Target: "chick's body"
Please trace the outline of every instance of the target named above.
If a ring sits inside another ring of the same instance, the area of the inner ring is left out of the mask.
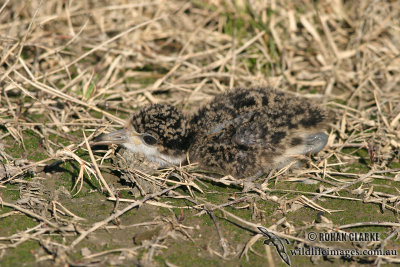
[[[298,155],[316,153],[324,147],[327,141],[327,135],[321,132],[324,128],[326,115],[319,107],[307,101],[270,88],[257,88],[243,89],[239,88],[222,93],[217,96],[208,104],[201,108],[192,116],[186,117],[174,107],[167,105],[151,105],[135,113],[124,129],[104,136],[100,136],[99,141],[105,144],[112,143],[122,144],[131,151],[144,153],[149,160],[158,162],[162,166],[180,163],[185,160],[187,152],[191,162],[198,162],[202,168],[241,178],[248,176],[258,175],[270,169],[283,167],[288,164]]]
[[[235,89],[216,96],[214,100],[199,110],[197,114],[192,117],[190,124],[197,130],[189,151],[190,156],[204,167],[238,177],[260,174],[270,169],[282,167],[290,162],[296,155],[317,152],[326,144],[326,135],[320,132],[324,129],[325,113],[318,107],[313,105],[305,99],[300,99],[276,90],[263,88],[255,88],[251,89]],[[310,136],[315,139],[310,141]]]

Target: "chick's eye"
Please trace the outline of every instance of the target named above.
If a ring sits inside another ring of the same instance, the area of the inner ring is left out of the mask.
[[[143,136],[143,141],[148,145],[155,145],[157,143],[157,139],[150,135],[147,134]]]

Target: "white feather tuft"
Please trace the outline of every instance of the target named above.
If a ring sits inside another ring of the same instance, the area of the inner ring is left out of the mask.
[[[147,159],[148,160],[152,162],[156,162],[159,166],[160,167],[164,167],[172,165],[178,165],[185,159],[185,155],[182,155],[177,157],[173,157],[166,155],[163,154],[158,151],[157,147],[147,145],[142,143],[137,145],[130,143],[123,143],[124,147],[128,149],[130,151],[134,153],[139,152],[139,153],[143,153]]]

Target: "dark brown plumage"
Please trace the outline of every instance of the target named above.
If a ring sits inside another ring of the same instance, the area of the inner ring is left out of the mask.
[[[284,167],[292,161],[299,155],[316,153],[324,147],[327,141],[327,135],[322,132],[325,128],[326,113],[305,99],[301,99],[270,88],[255,88],[245,89],[239,88],[222,93],[217,96],[208,104],[200,109],[192,116],[186,117],[174,107],[167,105],[151,105],[134,114],[124,130],[101,136],[98,140],[103,144],[114,143],[122,144],[131,151],[144,153],[149,160],[157,162],[162,166],[179,163],[185,160],[186,151],[191,161],[198,162],[202,168],[232,175],[239,178],[261,174],[271,169]]]
[[[251,89],[235,89],[216,96],[214,100],[200,110],[191,120],[191,124],[197,131],[196,136],[190,149],[190,154],[195,161],[199,161],[203,166],[216,170],[222,170],[223,173],[241,177],[259,174],[273,168],[280,168],[289,163],[296,155],[319,151],[325,145],[327,140],[326,135],[322,133],[326,116],[322,110],[305,99],[300,99],[285,93],[268,88],[255,88]],[[306,139],[311,136],[317,138],[314,140]],[[313,151],[316,146],[318,151]]]
[[[132,126],[137,132],[150,134],[152,136],[157,140],[157,147],[159,152],[171,156],[179,156],[186,153],[192,140],[188,123],[187,118],[184,117],[183,114],[174,107],[169,105],[154,104],[142,109],[133,116],[130,121]]]

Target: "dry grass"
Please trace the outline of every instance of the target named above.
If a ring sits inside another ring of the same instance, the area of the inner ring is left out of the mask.
[[[400,168],[399,159],[400,137],[400,6],[398,1],[241,1],[121,1],[6,1],[0,3],[0,159],[0,185],[4,210],[0,216],[0,255],[9,264],[11,249],[21,247],[27,242],[33,246],[30,252],[40,264],[114,264],[165,265],[182,264],[179,259],[171,258],[167,248],[188,239],[195,250],[207,237],[194,234],[202,231],[202,225],[193,218],[207,217],[218,242],[204,249],[207,259],[220,263],[224,261],[246,264],[247,260],[257,265],[279,263],[279,258],[272,247],[253,247],[261,237],[256,226],[265,225],[274,233],[291,241],[290,248],[313,246],[333,248],[343,247],[341,243],[318,243],[307,241],[306,232],[354,231],[361,226],[363,231],[380,231],[381,241],[355,244],[346,243],[345,248],[390,249],[398,248]],[[272,85],[322,102],[334,115],[327,149],[302,168],[292,172],[284,170],[252,183],[195,172],[191,166],[173,168],[151,175],[135,170],[136,175],[154,182],[159,190],[138,200],[119,197],[121,184],[109,181],[103,175],[102,154],[93,154],[86,141],[105,128],[119,127],[133,110],[151,103],[170,103],[190,112],[219,92],[232,87],[245,87],[254,85]],[[60,194],[68,195],[76,181],[75,193],[87,183],[96,184],[103,202],[108,197],[116,206],[101,218],[85,223],[61,201]],[[100,249],[93,253],[80,243],[101,230],[120,231],[126,235],[141,227],[151,228],[160,227],[155,237],[136,244]],[[46,176],[46,167],[69,163],[75,168],[70,179],[71,187],[63,193],[59,186],[54,194],[43,189],[43,184],[50,179],[61,179],[60,175]],[[157,216],[153,220],[126,225],[122,224],[119,217],[133,209],[145,209],[150,205],[162,210],[174,210],[178,215]],[[358,256],[350,259],[359,263],[400,263],[398,256]],[[21,218],[21,214],[34,218],[32,226],[11,230],[1,220]],[[245,239],[238,241],[230,239],[235,230],[245,234]],[[309,258],[291,256],[292,262],[305,265]],[[307,179],[315,185],[305,185],[294,182]],[[226,197],[215,202],[215,190]],[[260,203],[270,203],[273,210],[264,209]],[[305,218],[303,214],[318,214],[317,218]],[[311,258],[324,264],[330,264],[322,259]],[[18,190],[18,197],[12,198],[13,190]],[[182,247],[181,254],[190,253]],[[225,221],[235,222],[227,227]]]

